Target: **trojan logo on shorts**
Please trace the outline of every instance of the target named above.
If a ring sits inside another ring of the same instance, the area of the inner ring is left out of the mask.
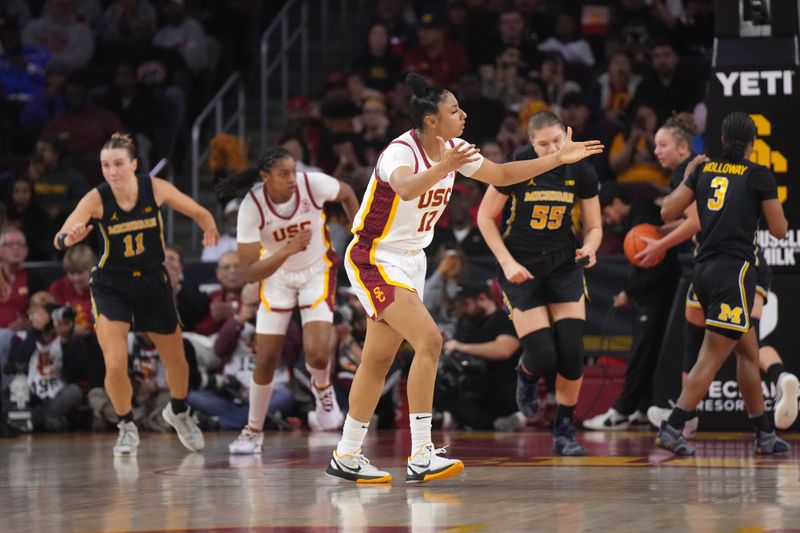
[[[737,324],[741,324],[743,310],[739,306],[732,308],[727,304],[723,303],[721,306],[721,310],[718,316],[719,321],[729,322]]]
[[[273,237],[276,242],[279,242],[287,238],[290,238],[297,234],[300,231],[311,225],[311,221],[304,221],[298,224],[292,224],[288,226],[282,227],[274,231],[273,232]]]
[[[452,189],[450,188],[440,188],[438,189],[432,189],[420,196],[418,204],[419,208],[437,207],[441,205],[446,205],[448,204]]]
[[[377,300],[381,303],[385,301],[385,295],[381,289],[380,287],[374,287],[373,292]]]

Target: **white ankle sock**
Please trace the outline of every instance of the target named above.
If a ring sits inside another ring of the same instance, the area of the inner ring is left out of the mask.
[[[431,436],[432,413],[409,413],[411,437],[412,442],[410,455],[414,455],[422,446],[432,441]]]
[[[249,400],[248,427],[253,430],[262,431],[270,400],[272,391],[272,384],[258,385],[251,379],[249,390]]]
[[[353,418],[348,414],[345,420],[342,433],[342,437],[337,446],[336,451],[337,455],[353,454],[357,453],[361,448],[369,426],[369,422],[361,422]]]
[[[306,363],[306,368],[310,374],[312,378],[313,384],[318,387],[323,388],[330,384],[330,364],[323,369],[315,369]]]

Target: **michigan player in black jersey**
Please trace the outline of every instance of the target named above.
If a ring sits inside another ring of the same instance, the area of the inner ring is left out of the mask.
[[[189,377],[179,322],[169,278],[164,266],[163,224],[159,206],[166,204],[196,221],[204,232],[203,245],[213,245],[220,239],[213,216],[204,208],[166,181],[156,178],[135,176],[137,165],[133,142],[127,134],[115,133],[101,150],[100,159],[105,182],[87,193],[69,216],[54,240],[56,249],[62,250],[81,241],[95,228],[101,242],[101,256],[91,275],[90,285],[96,334],[103,352],[106,370],[105,388],[119,418],[119,437],[114,448],[114,456],[136,456],[139,439],[131,410],[132,388],[128,374],[128,331],[146,332],[155,345],[166,369],[171,400],[162,413],[166,421],[175,429],[182,444],[192,452],[204,448],[203,435],[190,416],[186,404]]]
[[[693,271],[693,286],[705,317],[705,335],[697,362],[690,371],[680,396],[667,421],[662,423],[656,438],[656,445],[680,455],[694,455],[695,451],[682,434],[686,421],[694,417],[693,410],[705,395],[714,376],[733,350],[737,358],[737,380],[749,416],[755,429],[755,452],[769,454],[788,451],[788,444],[777,437],[770,419],[766,417],[759,370],[759,351],[755,328],[751,328],[751,311],[755,299],[757,258],[755,240],[758,222],[763,213],[769,232],[779,240],[785,236],[788,224],[777,196],[777,185],[773,174],[767,168],[748,161],[756,134],[755,124],[747,114],[738,112],[727,115],[721,124],[722,142],[722,157],[702,163],[663,201],[662,218],[672,220],[680,216],[695,200],[701,224],[701,237]]]
[[[572,420],[582,381],[582,334],[585,317],[585,289],[583,270],[596,264],[595,253],[603,238],[597,176],[591,164],[581,161],[573,164],[564,165],[515,185],[488,188],[478,211],[478,227],[500,266],[500,281],[513,322],[524,349],[518,369],[517,400],[520,410],[530,418],[538,410],[537,385],[539,379],[556,373],[556,397],[558,405],[553,429],[555,453],[572,456],[585,455],[586,451],[575,439]],[[533,151],[540,157],[557,151],[565,141],[566,128],[555,114],[545,110],[531,117],[528,129]],[[576,202],[580,204],[584,234],[582,247],[578,247],[572,228],[572,210]],[[495,221],[505,207],[501,234]]]

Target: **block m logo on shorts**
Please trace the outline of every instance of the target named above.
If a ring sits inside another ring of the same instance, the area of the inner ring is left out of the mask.
[[[743,311],[742,307],[736,306],[738,307],[731,308],[728,304],[722,303],[721,306],[721,310],[717,318],[721,321],[737,324],[742,324],[742,315]]]

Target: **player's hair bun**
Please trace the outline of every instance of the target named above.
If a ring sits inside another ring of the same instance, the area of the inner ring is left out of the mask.
[[[423,78],[419,74],[413,73],[409,73],[405,79],[405,84],[412,92],[416,97],[423,97],[426,93],[428,89]]]

